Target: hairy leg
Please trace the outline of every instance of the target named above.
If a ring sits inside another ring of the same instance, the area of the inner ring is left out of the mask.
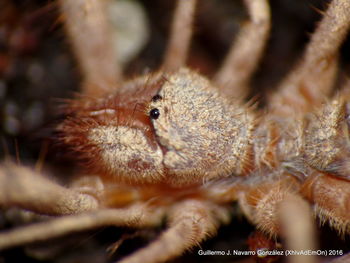
[[[162,68],[166,71],[172,71],[176,70],[185,65],[188,51],[190,43],[190,39],[192,34],[194,13],[197,0],[185,0],[187,1],[178,0],[177,7],[173,19],[170,38],[166,52]]]
[[[286,175],[280,175],[286,178],[278,181],[256,186],[252,186],[250,190],[241,193],[239,197],[239,203],[243,211],[246,215],[259,229],[272,238],[278,235],[284,237],[286,249],[293,250],[300,250],[315,249],[315,238],[314,224],[310,207],[304,199],[300,197],[298,192],[299,188],[299,184],[292,178],[290,178]],[[316,257],[301,255],[288,258],[289,262],[303,262],[312,263],[316,262]]]
[[[181,254],[185,251],[199,244],[203,240],[217,231],[218,224],[220,219],[214,215],[212,204],[196,200],[187,200],[176,205],[170,210],[169,217],[169,228],[156,240],[148,246],[123,259],[121,262],[126,263],[138,262],[149,263],[163,262]]]
[[[347,0],[333,0],[330,4],[315,32],[312,35],[303,58],[297,66],[285,79],[279,86],[277,91],[270,99],[269,107],[275,111],[277,115],[287,117],[296,113],[303,113],[324,102],[324,98],[328,95],[332,89],[336,75],[338,55],[339,49],[350,27],[350,2]]]
[[[69,189],[65,188],[42,176],[31,169],[9,163],[0,164],[0,207],[8,207],[12,206],[26,209],[37,213],[49,215],[57,215],[72,214],[96,209],[98,206],[98,202],[93,196]]]
[[[48,239],[62,236],[71,233],[109,225],[124,226],[136,227],[153,226],[159,224],[162,218],[162,210],[153,211],[144,204],[138,204],[127,208],[117,209],[103,209],[85,213],[74,215],[66,216],[44,222],[22,227],[5,232],[0,233],[0,250],[14,246],[32,242],[44,241]]]
[[[315,212],[319,217],[322,222],[328,222],[333,227],[342,235],[349,233],[350,227],[350,182],[327,174],[323,174],[315,172],[315,174],[308,176],[307,180],[304,182],[301,193],[311,202],[314,203],[314,208]]]
[[[264,0],[245,0],[251,20],[244,25],[238,36],[234,41],[232,46],[222,66],[217,73],[214,80],[218,85],[223,94],[232,98],[240,98],[245,96],[248,90],[249,80],[254,72],[263,54],[269,34],[271,25],[270,22],[270,10],[268,1]]]
[[[94,96],[115,90],[121,82],[122,74],[120,66],[117,61],[117,56],[113,47],[112,42],[110,23],[107,20],[106,1],[96,0],[60,0],[62,14],[68,34],[80,67],[83,77],[82,92],[88,96]]]
[[[311,209],[310,205],[303,199],[297,195],[288,194],[281,203],[279,207],[279,219],[281,226],[281,234],[285,241],[285,245],[286,249],[293,251],[312,250],[317,250],[316,245],[315,226]],[[312,256],[294,255],[288,257],[288,263],[296,263],[300,262],[309,263],[314,263],[318,262],[317,258]]]

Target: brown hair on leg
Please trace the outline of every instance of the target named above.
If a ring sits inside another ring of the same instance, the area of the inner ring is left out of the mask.
[[[230,50],[223,64],[215,76],[214,81],[219,87],[220,91],[226,96],[233,98],[243,98],[247,93],[249,84],[249,80],[254,72],[263,54],[269,35],[271,25],[270,22],[270,10],[268,1],[264,0],[244,0],[250,16],[250,21],[245,23],[245,24],[234,41]]]
[[[197,200],[186,200],[175,205],[171,210],[169,216],[169,228],[155,241],[148,246],[121,260],[122,263],[136,263],[141,262],[145,263],[164,262],[176,256],[181,254],[186,250],[198,245],[202,241],[215,232],[218,226],[218,218],[215,218],[210,203],[204,202]]]
[[[106,1],[102,0],[60,0],[60,4],[66,29],[69,36],[83,76],[82,92],[86,95],[91,96],[101,95],[118,88],[118,86],[122,81],[122,70],[117,60],[117,55],[112,45],[111,26],[107,19]]]
[[[303,58],[297,66],[284,80],[280,85],[277,92],[270,97],[270,108],[278,115],[287,117],[291,116],[295,116],[295,113],[302,113],[310,110],[314,107],[321,104],[332,89],[336,75],[338,58],[338,53],[340,45],[342,44],[350,26],[350,2],[347,0],[333,0],[330,4],[315,32],[312,35],[309,43],[307,47]]]
[[[15,246],[21,245],[27,243],[43,241],[47,240],[47,239],[60,237],[73,232],[77,232],[99,227],[111,225],[119,226],[148,227],[160,224],[162,217],[162,211],[153,211],[144,204],[137,204],[130,207],[117,209],[103,209],[90,212],[67,216],[27,226],[21,227],[5,232],[0,232],[0,250]]]
[[[19,166],[9,163],[5,163],[0,166],[0,205],[5,207],[12,206],[22,208],[46,215],[57,215],[72,214],[95,209],[98,207],[98,202],[93,196],[69,189],[66,188],[57,184],[28,168]]]
[[[177,5],[172,24],[171,33],[163,64],[162,69],[166,71],[174,71],[178,69],[186,64],[187,55],[190,43],[190,39],[192,34],[194,13],[197,0],[179,0]]]
[[[306,181],[304,182],[301,193],[311,202],[315,204],[314,207],[315,211],[322,223],[328,221],[331,227],[335,229],[343,236],[349,232],[350,228],[350,185],[349,181],[344,180],[333,176],[329,174],[323,174],[315,172],[313,175],[309,175]]]

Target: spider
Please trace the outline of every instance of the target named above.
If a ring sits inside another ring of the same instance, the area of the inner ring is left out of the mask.
[[[167,228],[155,241],[122,259],[121,262],[164,262],[182,254],[216,233],[219,226],[230,221],[232,203],[237,201],[243,213],[258,229],[271,238],[281,235],[286,237],[286,247],[297,250],[315,248],[312,217],[319,217],[321,221],[327,221],[343,236],[349,232],[348,198],[350,194],[347,157],[349,153],[347,137],[348,132],[349,92],[346,86],[336,95],[327,100],[336,79],[337,54],[350,26],[350,3],[345,0],[332,0],[308,43],[303,57],[274,93],[269,96],[264,111],[244,101],[249,85],[249,81],[262,56],[270,32],[270,12],[268,2],[263,0],[245,0],[251,22],[245,24],[215,76],[210,79],[185,66],[192,28],[196,0],[178,1],[172,25],[171,34],[164,60],[159,70],[128,80],[123,79],[122,70],[109,43],[109,25],[106,19],[103,0],[60,0],[66,28],[82,72],[81,94],[66,104],[64,111],[67,117],[57,127],[58,139],[83,166],[69,187],[64,187],[28,168],[8,163],[2,164],[0,172],[0,204],[4,207],[17,207],[43,215],[60,216],[55,219],[0,233],[0,249],[61,236],[71,232],[108,225],[128,226],[138,228],[159,226],[166,217]],[[292,258],[290,262],[314,262],[314,257]]]

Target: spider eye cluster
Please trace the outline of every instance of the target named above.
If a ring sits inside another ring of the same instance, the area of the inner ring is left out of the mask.
[[[160,112],[158,108],[154,108],[150,110],[149,114],[150,118],[155,120],[159,118],[160,114]],[[152,102],[156,102],[162,99],[162,96],[158,94],[152,97]]]

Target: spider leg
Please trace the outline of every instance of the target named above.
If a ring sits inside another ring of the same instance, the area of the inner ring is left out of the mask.
[[[262,185],[256,186],[252,186],[250,190],[241,193],[238,200],[241,208],[247,217],[251,221],[261,230],[271,238],[280,235],[284,237],[287,249],[296,251],[308,249],[315,249],[315,235],[313,225],[312,213],[309,205],[305,200],[298,195],[300,185],[295,179],[283,174],[285,178],[280,180]],[[296,256],[288,257],[289,262],[316,262],[316,259],[311,256],[300,255]]]
[[[67,216],[31,225],[0,233],[0,250],[19,245],[32,242],[44,241],[51,238],[56,238],[71,233],[109,225],[137,227],[153,226],[159,224],[162,217],[161,210],[153,211],[149,210],[146,205],[138,204],[128,208],[114,209],[103,209],[80,214]]]
[[[0,165],[0,206],[4,207],[13,206],[33,211],[41,214],[52,215],[60,215],[77,213],[92,210],[98,208],[98,202],[93,196],[65,188],[45,178],[32,170],[28,168],[18,166],[8,163]]]
[[[169,218],[169,228],[163,232],[159,238],[148,246],[121,260],[124,263],[140,262],[147,263],[164,262],[199,244],[203,240],[214,233],[218,226],[218,218],[214,216],[211,205],[207,203],[196,200],[187,200],[176,205],[170,209]]]
[[[188,51],[190,43],[190,39],[192,34],[193,26],[192,26],[195,8],[197,0],[188,0],[184,1],[178,0],[177,7],[173,19],[170,38],[165,55],[164,61],[162,66],[165,71],[173,71],[185,65]]]
[[[330,4],[315,32],[312,35],[303,58],[297,66],[284,80],[280,85],[277,92],[271,96],[269,103],[270,107],[278,116],[290,116],[296,113],[302,113],[308,111],[313,107],[321,104],[332,89],[336,75],[338,56],[339,49],[350,27],[350,2],[346,0],[333,0]]]
[[[106,8],[106,1],[94,0],[61,0],[60,3],[66,29],[83,75],[83,82],[82,91],[85,95],[92,96],[103,94],[111,90],[115,90],[117,85],[122,82],[122,71],[117,61],[117,56],[112,43],[110,23],[107,21]]]
[[[314,203],[314,208],[315,212],[319,217],[322,223],[328,221],[332,227],[333,227],[342,235],[349,233],[350,227],[350,182],[333,176],[328,174],[314,173],[316,174],[310,175],[304,183],[301,192],[309,201]]]
[[[279,207],[279,219],[281,226],[282,236],[285,240],[285,246],[288,250],[295,251],[301,251],[306,249],[313,250],[313,251],[317,249],[316,247],[315,232],[314,221],[312,215],[313,215],[310,206],[308,202],[307,202],[299,196],[294,194],[288,194],[281,203]],[[310,263],[314,263],[318,262],[317,258],[312,256],[292,255],[288,257],[288,263],[296,263],[301,262]]]
[[[218,85],[223,94],[231,97],[244,97],[247,93],[250,77],[255,70],[264,51],[269,34],[271,25],[270,22],[270,10],[268,1],[264,0],[245,0],[246,5],[251,19],[251,21],[245,24],[242,29],[237,38],[234,42],[222,66],[217,73],[214,80]]]

